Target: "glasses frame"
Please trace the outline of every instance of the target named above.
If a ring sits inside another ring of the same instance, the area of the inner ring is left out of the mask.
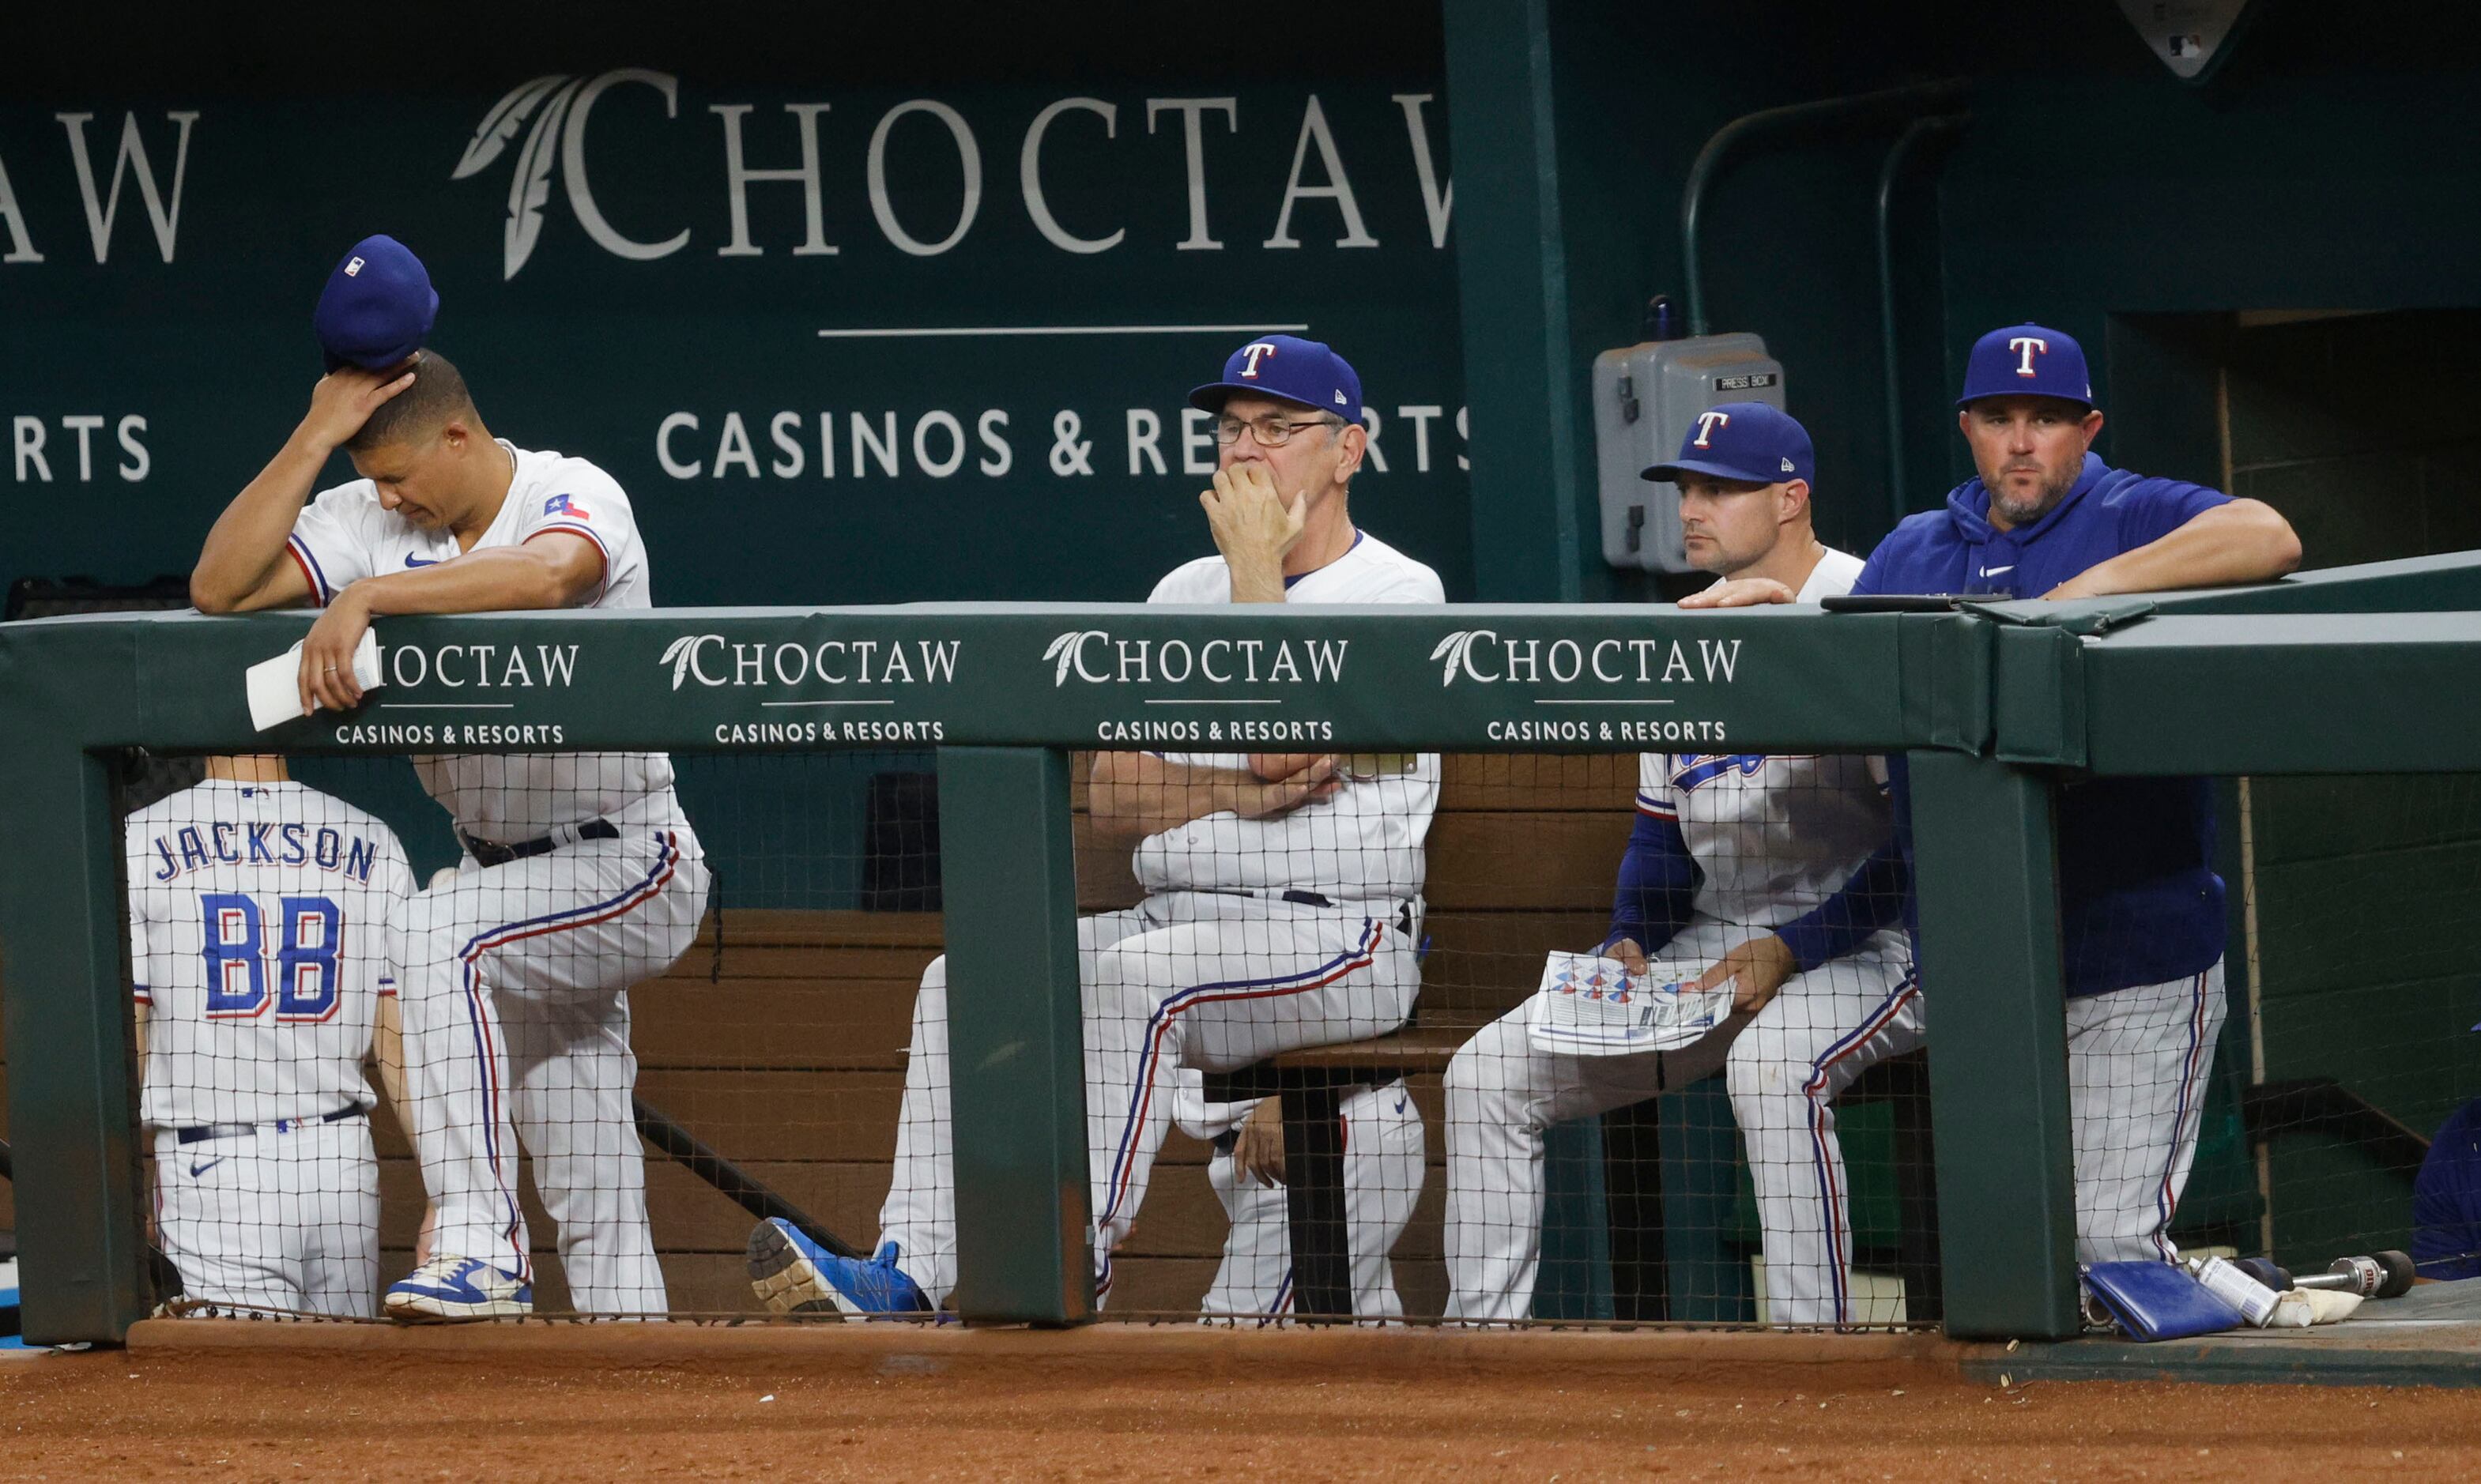
[[[1246,430],[1259,447],[1268,449],[1284,447],[1300,431],[1313,427],[1336,427],[1338,430],[1350,425],[1326,413],[1300,421],[1283,419],[1272,415],[1253,421],[1218,414],[1214,426],[1214,435],[1218,447],[1231,447],[1238,443],[1241,430]],[[1284,429],[1282,436],[1270,440],[1265,434],[1269,427]]]

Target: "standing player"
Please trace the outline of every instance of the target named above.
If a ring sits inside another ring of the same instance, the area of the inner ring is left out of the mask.
[[[1849,1226],[1832,1099],[1870,1063],[1920,1044],[1922,1013],[1901,936],[1889,930],[1902,895],[1884,846],[1892,826],[1883,794],[1864,757],[1642,754],[1635,827],[1624,857],[1606,952],[1642,970],[1650,957],[1697,966],[1700,990],[1735,980],[1735,1019],[1681,1052],[1597,1056],[1548,1052],[1532,1044],[1523,1005],[1476,1034],[1448,1071],[1449,1319],[1512,1322],[1528,1316],[1539,1261],[1545,1132],[1554,1123],[1632,1104],[1706,1074],[1728,1046],[1728,1081],[1760,1209],[1770,1318],[1783,1325],[1848,1323]],[[1677,482],[1688,560],[1722,583],[1769,584],[1806,603],[1847,590],[1862,561],[1815,538],[1811,508],[1812,439],[1793,418],[1764,404],[1728,404],[1701,415],[1673,462],[1645,469],[1644,478]]]
[[[709,877],[662,753],[431,755],[414,759],[426,790],[454,816],[468,860],[457,877],[408,903],[396,953],[413,1093],[415,1140],[437,1214],[431,1259],[385,1295],[390,1315],[422,1322],[522,1315],[532,1309],[530,1243],[515,1193],[516,1136],[534,1156],[535,1185],[556,1224],[570,1294],[581,1312],[650,1314],[667,1307],[645,1211],[642,1151],[634,1125],[626,986],[666,970],[687,947],[703,913]],[[374,615],[563,608],[641,609],[649,606],[647,560],[626,497],[608,474],[584,459],[520,449],[488,433],[456,368],[433,351],[405,363],[435,302],[418,262],[387,238],[369,238],[331,277],[319,319],[334,361],[342,326],[353,326],[375,364],[338,364],[314,389],[309,412],[282,450],[216,522],[192,578],[193,601],[211,613],[310,603],[326,608],[302,648],[303,704],[345,710],[361,702],[350,657]],[[363,477],[304,501],[328,456],[342,446]]]
[[[1111,1253],[1129,1233],[1175,1106],[1175,1069],[1232,1070],[1287,1049],[1352,1040],[1398,1028],[1417,995],[1423,846],[1438,793],[1438,758],[1424,754],[1406,771],[1346,768],[1345,758],[1319,754],[1100,753],[1095,763],[1089,807],[1098,830],[1137,841],[1134,866],[1147,896],[1136,908],[1080,921],[1098,1295],[1109,1296]],[[1279,334],[1248,343],[1228,359],[1222,379],[1193,390],[1191,404],[1215,414],[1221,455],[1212,489],[1199,496],[1220,555],[1186,563],[1155,586],[1152,603],[1442,603],[1437,574],[1352,525],[1346,500],[1367,448],[1358,377],[1328,346]],[[849,1315],[934,1310],[955,1283],[953,1156],[944,956],[929,967],[917,1001],[895,1172],[875,1262],[839,1260],[780,1222],[761,1225],[750,1241],[753,1286],[778,1311],[830,1301]]]
[[[2208,788],[2203,779],[2095,778],[2058,792],[2055,824],[2079,1261],[2090,1263],[2175,1257],[2168,1231],[2194,1155],[2207,1078],[2225,1011],[2223,883],[2211,869],[2214,828]],[[2065,599],[2273,580],[2298,565],[2300,541],[2271,507],[2185,482],[2109,468],[2089,451],[2102,425],[2079,344],[2055,330],[2025,323],[1983,335],[1970,355],[1957,419],[1979,474],[1950,492],[1943,509],[1910,515],[1875,549],[1853,592]],[[1900,757],[1890,759],[1902,859],[1911,862],[1908,773]],[[1751,588],[1725,601],[1781,601],[1780,594]]]
[[[124,832],[144,1124],[153,1137],[157,1234],[190,1298],[214,1306],[367,1318],[378,1315],[379,1190],[363,1060],[373,1051],[398,1119],[405,1119],[394,985],[386,954],[387,924],[414,888],[405,854],[393,832],[366,812],[288,780],[281,758],[212,758],[206,780],[130,816]]]

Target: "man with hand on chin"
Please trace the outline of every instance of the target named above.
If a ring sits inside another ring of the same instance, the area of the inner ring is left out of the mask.
[[[1136,908],[1081,920],[1080,948],[1098,1295],[1111,1289],[1110,1255],[1130,1232],[1188,1071],[1230,1071],[1290,1049],[1361,1039],[1401,1027],[1417,994],[1424,841],[1438,794],[1439,758],[1350,759],[1328,753],[1102,752],[1094,764],[1089,809],[1098,832],[1136,842],[1134,872],[1147,895]],[[1189,401],[1214,415],[1220,460],[1211,488],[1198,497],[1219,554],[1179,566],[1151,592],[1152,604],[1444,602],[1435,572],[1354,526],[1347,498],[1367,449],[1358,375],[1325,344],[1274,334],[1246,344]],[[936,1310],[955,1284],[953,1159],[945,957],[931,963],[917,998],[894,1178],[874,1260],[840,1259],[781,1221],[760,1225],[749,1241],[750,1275],[761,1297],[779,1312],[839,1310],[850,1317]],[[1363,1263],[1364,1242],[1392,1244],[1418,1191],[1421,1156],[1381,1163],[1411,1189],[1351,1193],[1357,1310],[1381,1313],[1394,1296],[1380,1263]],[[1192,1105],[1181,1116],[1200,1134],[1240,1127],[1256,1105]],[[1267,1170],[1262,1157],[1217,1185],[1230,1189]]]

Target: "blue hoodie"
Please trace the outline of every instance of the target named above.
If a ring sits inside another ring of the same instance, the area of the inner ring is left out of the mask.
[[[2215,836],[2210,794],[2206,780],[2193,778],[2097,778],[2064,784],[2055,815],[2065,991],[2074,997],[2174,980],[2203,972],[2222,957],[2224,884],[2211,869]],[[1970,594],[1988,598],[2037,597],[2105,560],[2155,541],[2230,497],[2200,485],[2111,469],[2088,454],[2078,481],[2057,507],[2034,524],[2000,533],[1988,522],[1989,491],[1977,477],[1950,491],[1945,509],[1910,515],[1877,546],[1852,589],[1855,594]],[[1900,855],[1911,866],[1912,837],[1908,770],[1897,754],[1890,759]],[[1905,920],[1918,932],[1916,903],[1907,899]]]

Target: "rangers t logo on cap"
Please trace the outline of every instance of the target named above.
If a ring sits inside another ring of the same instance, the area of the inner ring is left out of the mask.
[[[1288,334],[1272,334],[1244,344],[1227,358],[1221,378],[1194,388],[1189,395],[1189,404],[1209,412],[1219,412],[1228,397],[1238,392],[1279,399],[1320,412],[1331,411],[1348,423],[1362,421],[1361,383],[1352,367],[1327,345]]]
[[[1765,403],[1727,403],[1699,412],[1684,433],[1676,458],[1642,470],[1641,479],[1678,483],[1684,475],[1701,475],[1756,485],[1812,480],[1815,468],[1814,443],[1799,423],[1780,408]]]

